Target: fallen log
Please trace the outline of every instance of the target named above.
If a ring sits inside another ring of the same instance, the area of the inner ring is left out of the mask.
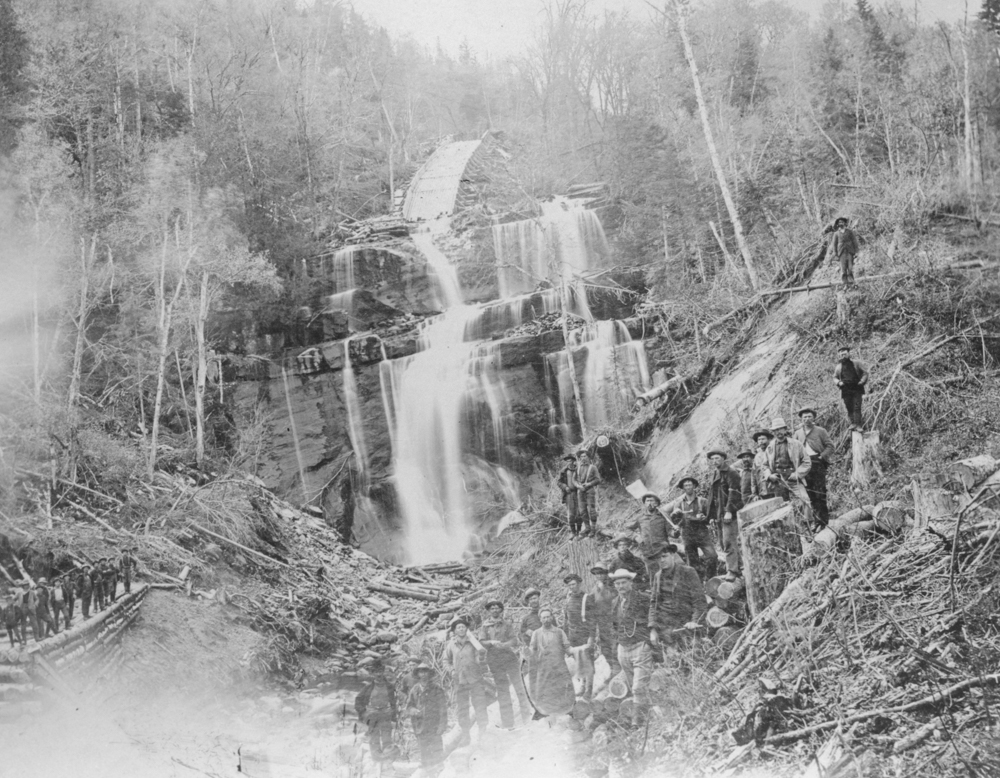
[[[813,553],[820,551],[826,551],[834,547],[839,537],[844,534],[847,528],[872,517],[875,506],[869,505],[849,511],[830,521],[828,526],[816,533],[813,539]]]
[[[418,589],[401,585],[392,585],[382,582],[371,582],[366,584],[369,590],[393,596],[419,600],[430,602],[438,602],[438,596]]]
[[[951,700],[955,696],[974,688],[997,685],[1000,681],[1000,673],[964,680],[949,687],[909,703],[853,714],[844,718],[827,721],[819,724],[769,736],[765,742],[769,744],[779,744],[793,741],[821,731],[865,720],[879,716],[886,716],[893,713],[903,713],[917,710],[923,707]]]
[[[987,455],[981,455],[950,464],[946,471],[947,480],[944,486],[954,486],[964,491],[970,491],[975,487],[986,480],[1000,469],[1000,462]]]
[[[275,559],[267,555],[245,546],[235,541],[229,539],[219,534],[205,528],[195,522],[191,522],[188,526],[204,534],[214,538],[224,543],[271,563],[281,566],[291,568],[292,566],[280,560]]]

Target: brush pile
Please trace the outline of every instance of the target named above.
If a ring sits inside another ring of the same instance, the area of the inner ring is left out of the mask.
[[[802,749],[810,738],[837,736],[841,756],[868,751],[887,756],[914,751],[920,761],[935,759],[947,750],[976,765],[976,774],[998,774],[1000,754],[980,751],[969,733],[996,726],[1000,661],[998,622],[1000,555],[1000,474],[976,476],[976,483],[968,483],[968,467],[960,467],[963,478],[941,478],[945,486],[956,490],[960,510],[894,534],[853,539],[846,553],[831,552],[805,558],[811,566],[791,581],[780,596],[747,625],[714,679],[730,698],[726,728],[738,746],[714,768],[732,770],[756,750],[766,757],[788,747]]]

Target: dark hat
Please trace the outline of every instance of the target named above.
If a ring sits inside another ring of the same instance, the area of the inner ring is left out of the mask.
[[[680,479],[677,483],[677,488],[683,488],[686,482],[691,482],[694,484],[695,488],[699,487],[699,482],[695,477],[687,476]]]
[[[612,545],[616,545],[620,542],[624,541],[634,545],[634,540],[629,534],[625,533],[620,533],[614,537],[612,541]]]
[[[575,454],[567,454],[562,457],[562,460],[567,461],[576,461],[577,458]]]
[[[806,413],[811,413],[815,416],[818,415],[815,409],[810,407],[806,407],[799,410],[797,414],[800,418]]]
[[[755,442],[758,437],[763,435],[769,439],[774,439],[774,433],[767,429],[758,429],[752,433],[751,437]]]
[[[706,455],[707,459],[717,455],[722,457],[724,459],[728,458],[728,453],[722,450],[718,449],[714,449],[709,451]]]
[[[742,450],[737,456],[737,460],[745,456],[754,457],[755,455],[753,451],[747,450]]]
[[[488,610],[495,605],[500,607],[502,611],[505,609],[505,605],[501,601],[497,600],[489,600],[484,606],[486,610]]]
[[[837,227],[842,223],[846,225],[850,221],[845,217],[837,217],[834,222],[834,226]]]
[[[679,553],[678,545],[675,543],[666,543],[664,549],[664,553]]]
[[[578,574],[574,573],[570,573],[563,578],[563,583],[570,583],[571,581],[582,582],[582,578]]]
[[[651,498],[655,499],[658,505],[663,504],[661,499],[656,493],[648,492],[642,495],[641,501],[644,502],[647,498]]]
[[[458,624],[463,624],[467,627],[469,627],[469,621],[467,617],[463,615],[460,615],[453,618],[449,624],[449,630],[453,630]]]
[[[609,572],[607,567],[601,564],[596,564],[590,569],[590,573],[595,575],[604,574],[608,574]]]
[[[842,344],[838,347],[838,351],[850,351],[852,347],[848,344]]]
[[[532,587],[525,591],[522,597],[522,602],[525,603],[534,595],[541,596],[541,592],[536,588]]]
[[[422,662],[415,667],[414,672],[418,673],[422,672],[433,673],[433,669],[430,666],[423,662]]]

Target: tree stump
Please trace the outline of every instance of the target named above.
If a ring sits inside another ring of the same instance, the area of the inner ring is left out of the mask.
[[[849,322],[851,311],[849,297],[843,286],[836,288],[836,312],[838,325],[845,328]]]
[[[915,480],[911,480],[911,490],[914,506],[914,529],[919,530],[925,529],[930,521],[938,520],[956,515],[961,508],[954,494],[949,491],[938,486],[929,486],[920,484]]]
[[[852,467],[850,479],[851,486],[858,489],[867,489],[870,485],[872,480],[883,475],[879,460],[880,456],[880,435],[878,431],[865,432],[852,431]]]
[[[749,525],[741,533],[741,541],[747,602],[754,617],[778,597],[789,580],[795,576],[794,566],[803,551],[799,521],[791,504],[786,504],[777,510]]]

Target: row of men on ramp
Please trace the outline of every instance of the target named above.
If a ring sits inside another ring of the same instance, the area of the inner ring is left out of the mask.
[[[502,729],[515,729],[515,697],[521,724],[540,717],[571,714],[577,700],[574,674],[586,700],[593,692],[595,654],[598,649],[610,666],[611,673],[635,699],[631,723],[639,724],[649,707],[648,686],[653,669],[653,648],[679,643],[696,630],[707,607],[705,593],[697,573],[684,562],[676,545],[669,544],[646,591],[635,585],[638,574],[623,568],[612,572],[599,563],[592,568],[593,585],[586,592],[579,574],[566,575],[566,600],[557,608],[542,606],[540,590],[528,589],[523,599],[528,611],[517,625],[504,617],[505,604],[497,599],[486,604],[487,617],[474,633],[466,616],[458,616],[450,623],[449,637],[441,656],[443,668],[450,676],[455,715],[461,732],[457,747],[470,743],[474,716],[481,737],[488,729],[488,706],[497,701]],[[402,714],[409,715],[425,772],[434,776],[444,761],[443,737],[448,721],[448,701],[434,669],[414,658],[400,685],[393,684],[380,661],[373,667],[373,677],[355,700],[358,715],[367,725],[373,758],[390,759],[397,753],[391,738],[399,710],[396,700],[403,699]],[[567,658],[574,659],[575,674],[571,673]]]
[[[93,564],[88,563],[79,568],[54,576],[51,582],[44,575],[36,580],[17,581],[2,602],[2,616],[11,647],[26,646],[29,626],[36,643],[58,632],[61,617],[66,630],[71,627],[78,597],[83,618],[89,618],[92,605],[97,613],[116,601],[119,581],[123,583],[125,593],[131,592],[131,582],[136,566],[135,557],[127,550],[116,559],[102,558]]]

